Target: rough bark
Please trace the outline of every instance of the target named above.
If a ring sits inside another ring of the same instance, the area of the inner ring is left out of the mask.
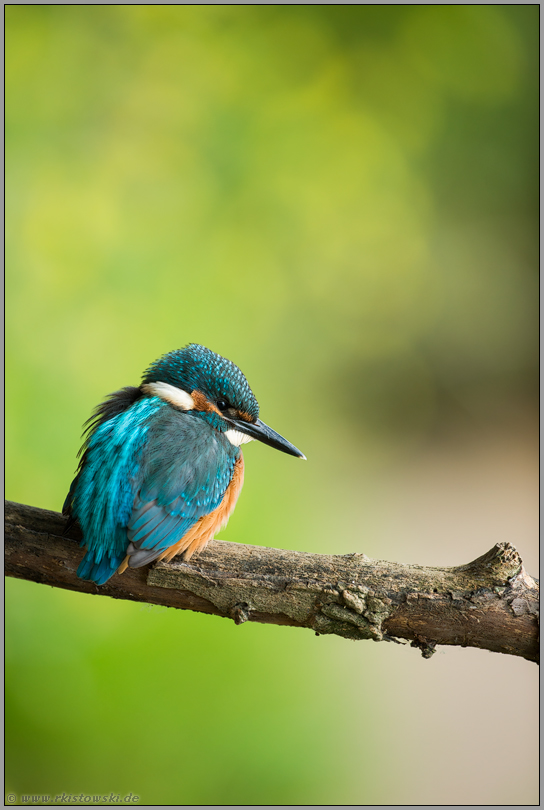
[[[471,563],[453,568],[436,568],[371,560],[363,554],[325,555],[290,551],[218,541],[211,542],[206,550],[186,564],[179,558],[150,567],[128,570],[100,587],[77,578],[76,570],[83,553],[77,541],[82,538],[77,526],[66,532],[66,520],[61,514],[6,501],[6,538],[5,569],[6,575],[73,590],[209,613],[233,619],[238,624],[249,621],[311,628],[318,634],[336,634],[349,639],[408,640],[430,658],[437,644],[477,647],[538,661],[538,583],[525,572],[518,550],[508,543],[500,543]]]

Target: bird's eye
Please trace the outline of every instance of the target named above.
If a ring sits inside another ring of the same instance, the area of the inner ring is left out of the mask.
[[[219,399],[218,401],[217,399],[217,405],[218,409],[222,411],[227,410],[228,406],[229,408],[227,401],[223,399]]]

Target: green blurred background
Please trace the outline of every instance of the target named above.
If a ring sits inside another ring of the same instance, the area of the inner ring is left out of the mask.
[[[145,367],[164,352],[198,341],[231,359],[244,370],[260,402],[262,418],[308,454],[305,465],[256,443],[246,448],[246,486],[223,539],[319,552],[363,551],[372,557],[434,565],[465,564],[501,540],[514,541],[533,574],[536,566],[536,482],[538,5],[181,6],[117,5],[7,5],[6,10],[7,142],[7,498],[59,511],[75,468],[81,425],[106,393],[138,381]],[[314,636],[298,629],[261,626],[76,594],[20,581],[7,581],[7,790],[22,793],[129,793],[150,804],[536,804],[536,667],[523,660],[472,650],[442,648],[429,663],[407,647]]]

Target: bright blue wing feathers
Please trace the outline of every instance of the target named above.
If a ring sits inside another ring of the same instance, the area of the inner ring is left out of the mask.
[[[134,548],[138,550],[138,564],[142,565],[154,559],[184,536],[197,520],[218,507],[231,480],[238,451],[228,440],[211,428],[205,420],[166,409],[155,418],[146,448],[143,483],[136,495],[132,514],[128,526],[128,538]]]

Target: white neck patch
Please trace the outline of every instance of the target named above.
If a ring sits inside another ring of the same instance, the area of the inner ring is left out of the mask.
[[[164,382],[155,382],[151,383],[147,383],[142,386],[143,391],[151,396],[157,396],[175,406],[183,410],[192,410],[195,406],[194,401],[190,394],[181,389]]]
[[[229,429],[223,433],[227,437],[231,444],[238,447],[243,444],[252,441],[253,439],[252,437],[242,432],[233,429]]]

